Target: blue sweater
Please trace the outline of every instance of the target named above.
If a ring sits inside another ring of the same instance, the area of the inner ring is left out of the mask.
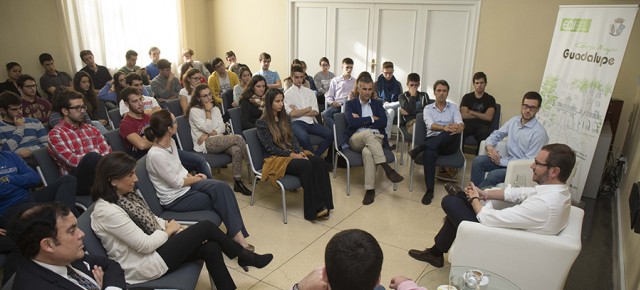
[[[41,182],[38,174],[26,164],[24,160],[14,153],[3,151],[0,154],[0,216],[3,216],[8,208],[28,198],[29,196],[29,188],[37,185]]]

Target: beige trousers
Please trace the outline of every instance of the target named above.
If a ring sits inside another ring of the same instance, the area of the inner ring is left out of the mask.
[[[364,168],[365,179],[364,186],[365,190],[375,189],[376,166],[377,164],[386,163],[386,160],[382,146],[382,142],[385,137],[381,134],[376,134],[368,130],[355,133],[349,140],[349,145],[351,150],[362,153]]]

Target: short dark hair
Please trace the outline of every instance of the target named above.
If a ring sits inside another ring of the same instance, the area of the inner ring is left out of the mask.
[[[49,61],[53,61],[53,58],[51,54],[47,53],[42,53],[39,57],[40,64],[43,65],[44,62]]]
[[[93,55],[93,54],[91,50],[82,50],[80,53],[80,59],[84,61],[83,57],[89,55]]]
[[[118,103],[121,99],[122,100],[126,103],[129,103],[129,96],[133,94],[138,95],[140,95],[138,89],[137,89],[133,87],[126,87],[128,88],[124,88],[118,95]]]
[[[150,118],[149,127],[145,128],[144,133],[146,140],[153,141],[164,136],[167,132],[169,127],[173,122],[171,114],[168,110],[164,109],[153,113]]]
[[[321,63],[323,62],[327,62],[329,65],[330,63],[327,57],[321,57],[319,61],[319,65],[323,64]]]
[[[291,66],[291,74],[292,78],[295,72],[299,72],[304,74],[304,70],[301,65],[296,65],[298,64]]]
[[[105,156],[98,162],[95,173],[95,178],[93,186],[91,188],[92,199],[95,201],[100,198],[112,203],[116,203],[118,199],[118,195],[115,187],[111,185],[111,181],[115,179],[120,179],[127,176],[136,166],[136,160],[125,152],[115,151]]]
[[[372,235],[362,230],[356,229],[349,229],[334,235],[328,243],[325,250],[325,264],[328,282],[332,290],[363,289],[374,289],[379,280],[383,261],[383,253],[381,247]]]
[[[546,162],[549,168],[554,167],[560,168],[560,172],[558,178],[561,182],[566,183],[574,168],[576,160],[576,156],[574,151],[567,145],[558,143],[544,145],[541,150],[547,151],[548,154]]]
[[[225,53],[225,58],[230,58],[228,57],[234,56],[234,57],[236,56],[234,52],[233,51],[229,51]]]
[[[475,82],[475,80],[484,79],[485,83],[487,83],[487,77],[485,73],[483,72],[477,72],[473,75],[473,79],[472,82]]]
[[[212,67],[215,69],[215,67],[220,63],[224,61],[219,57],[215,57],[217,58],[214,58],[211,62]]]
[[[394,64],[390,61],[384,61],[382,65],[383,69],[385,68],[389,68],[394,69]]]
[[[8,232],[12,239],[14,240],[24,256],[30,259],[36,257],[40,250],[40,242],[46,238],[52,238],[59,244],[57,237],[57,218],[68,216],[71,212],[68,207],[58,202],[45,203],[39,204],[22,211],[15,216],[10,223]]]
[[[347,57],[342,60],[342,64],[346,64],[353,65],[354,63],[354,62],[351,58]]]
[[[1,93],[0,94],[0,109],[3,109],[8,110],[10,105],[17,106],[21,106],[22,104],[21,97],[15,93],[11,91],[5,91]]]
[[[6,70],[9,71],[15,67],[17,67],[15,66],[22,67],[16,62],[10,62],[6,64]]]
[[[72,100],[79,99],[83,99],[83,95],[81,93],[71,90],[65,90],[59,94],[56,94],[55,101],[55,107],[60,114],[63,115],[62,110],[63,109],[68,109],[70,105],[70,101]]]
[[[420,78],[419,74],[415,73],[410,73],[407,77],[407,82],[420,82]]]
[[[168,69],[166,68],[171,68],[171,64],[168,60],[164,59],[159,59],[156,64],[159,70]]]
[[[266,53],[267,52],[262,52],[259,57],[259,61],[265,60],[267,59],[271,59],[271,58],[270,54]]]
[[[22,88],[27,80],[31,80],[35,82],[35,79],[31,76],[28,74],[21,74],[16,81],[16,83],[18,86],[18,87]]]
[[[433,87],[434,91],[436,89],[438,85],[443,85],[447,87],[447,91],[451,90],[450,89],[450,87],[447,81],[445,80],[438,80],[434,83]]]
[[[538,108],[540,108],[542,104],[542,97],[539,93],[534,91],[526,92],[522,99],[522,103],[523,103],[525,99],[530,99],[539,101],[538,102]]]
[[[125,78],[126,83],[130,86],[131,85],[133,80],[137,80],[142,81],[142,79],[141,75],[135,72],[130,72],[132,73],[127,74]]]
[[[125,56],[127,60],[129,59],[133,56],[138,56],[138,53],[136,51],[132,50],[128,50],[125,55]]]

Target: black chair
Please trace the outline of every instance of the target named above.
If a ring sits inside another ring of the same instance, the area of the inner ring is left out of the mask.
[[[252,192],[250,205],[254,206],[254,197],[256,193],[256,184],[258,179],[262,180],[262,169],[264,158],[262,143],[260,141],[258,137],[256,127],[243,132],[246,139],[247,148],[249,155],[249,160],[254,174],[254,178],[252,184]],[[281,191],[283,212],[283,223],[287,224],[288,220],[287,218],[286,199],[286,190],[296,189],[302,186],[300,180],[297,176],[290,175],[286,175],[282,178],[277,180],[276,182],[279,186]]]
[[[195,152],[193,148],[193,142],[191,134],[191,128],[189,122],[189,120],[184,117],[186,116],[180,116],[176,118],[178,128],[176,136],[178,140],[178,145],[182,150],[194,153],[203,156],[207,161],[212,168],[220,168],[232,162],[231,156],[227,154],[221,153],[207,153]]]
[[[119,109],[116,108],[108,111],[109,122],[110,122],[112,128],[115,129],[119,128],[120,123],[122,119],[122,115],[120,113]]]
[[[464,188],[464,175],[466,168],[466,161],[462,149],[462,140],[460,140],[459,148],[457,152],[449,155],[439,155],[435,162],[435,166],[457,168],[461,168],[462,170],[460,174],[460,186]],[[426,125],[423,118],[423,113],[419,113],[416,117],[416,121],[413,132],[412,148],[423,144],[425,140],[427,132]],[[420,153],[415,160],[411,162],[410,169],[410,184],[409,191],[411,192],[413,188],[413,180],[415,164],[423,165],[423,153]]]
[[[215,225],[220,225],[221,220],[218,214],[212,210],[203,210],[184,212],[180,212],[166,211],[161,205],[155,189],[150,179],[146,166],[146,160],[147,156],[144,156],[137,161],[135,173],[138,178],[138,182],[136,183],[139,195],[143,197],[151,210],[155,215],[167,220],[173,219],[182,224],[194,224],[199,221],[208,220],[212,221]]]
[[[126,148],[122,139],[119,134],[120,129],[114,129],[104,134],[104,136],[107,142],[111,147],[112,151],[116,151],[127,152]]]
[[[172,99],[167,101],[166,104],[168,108],[168,109],[175,117],[182,116],[184,113],[180,104],[180,99],[178,98],[174,99]]]
[[[164,289],[195,289],[203,264],[203,260],[197,260],[184,263],[177,269],[168,273],[157,279],[137,284],[131,284],[129,288]],[[78,227],[83,231],[85,235],[83,239],[84,249],[91,255],[108,257],[107,253],[91,226],[91,213],[93,212],[95,204],[92,204],[78,219]]]
[[[344,158],[346,162],[347,178],[347,195],[350,196],[350,167],[364,166],[364,164],[361,152],[352,151],[350,148],[342,149],[339,143],[343,137],[347,127],[347,123],[344,113],[336,113],[334,116],[334,145],[336,151],[335,160],[339,157]],[[383,147],[387,163],[394,163],[394,169],[397,170],[397,161],[393,152],[387,148]],[[338,161],[334,161],[334,171],[333,173],[335,179],[337,171],[335,165]],[[393,183],[393,190],[397,191],[397,183]]]

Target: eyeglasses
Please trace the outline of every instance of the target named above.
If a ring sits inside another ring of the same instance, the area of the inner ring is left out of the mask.
[[[541,166],[550,167],[550,165],[549,164],[545,164],[540,162],[535,159],[534,158],[534,162],[536,166]]]
[[[530,106],[526,104],[522,104],[521,108],[526,111],[530,111],[529,110],[534,112],[538,110],[539,108],[535,106]]]
[[[85,111],[87,110],[87,106],[85,105],[77,105],[79,106],[69,107],[67,108],[70,110],[72,109],[75,110],[78,112],[83,111],[83,110]]]

